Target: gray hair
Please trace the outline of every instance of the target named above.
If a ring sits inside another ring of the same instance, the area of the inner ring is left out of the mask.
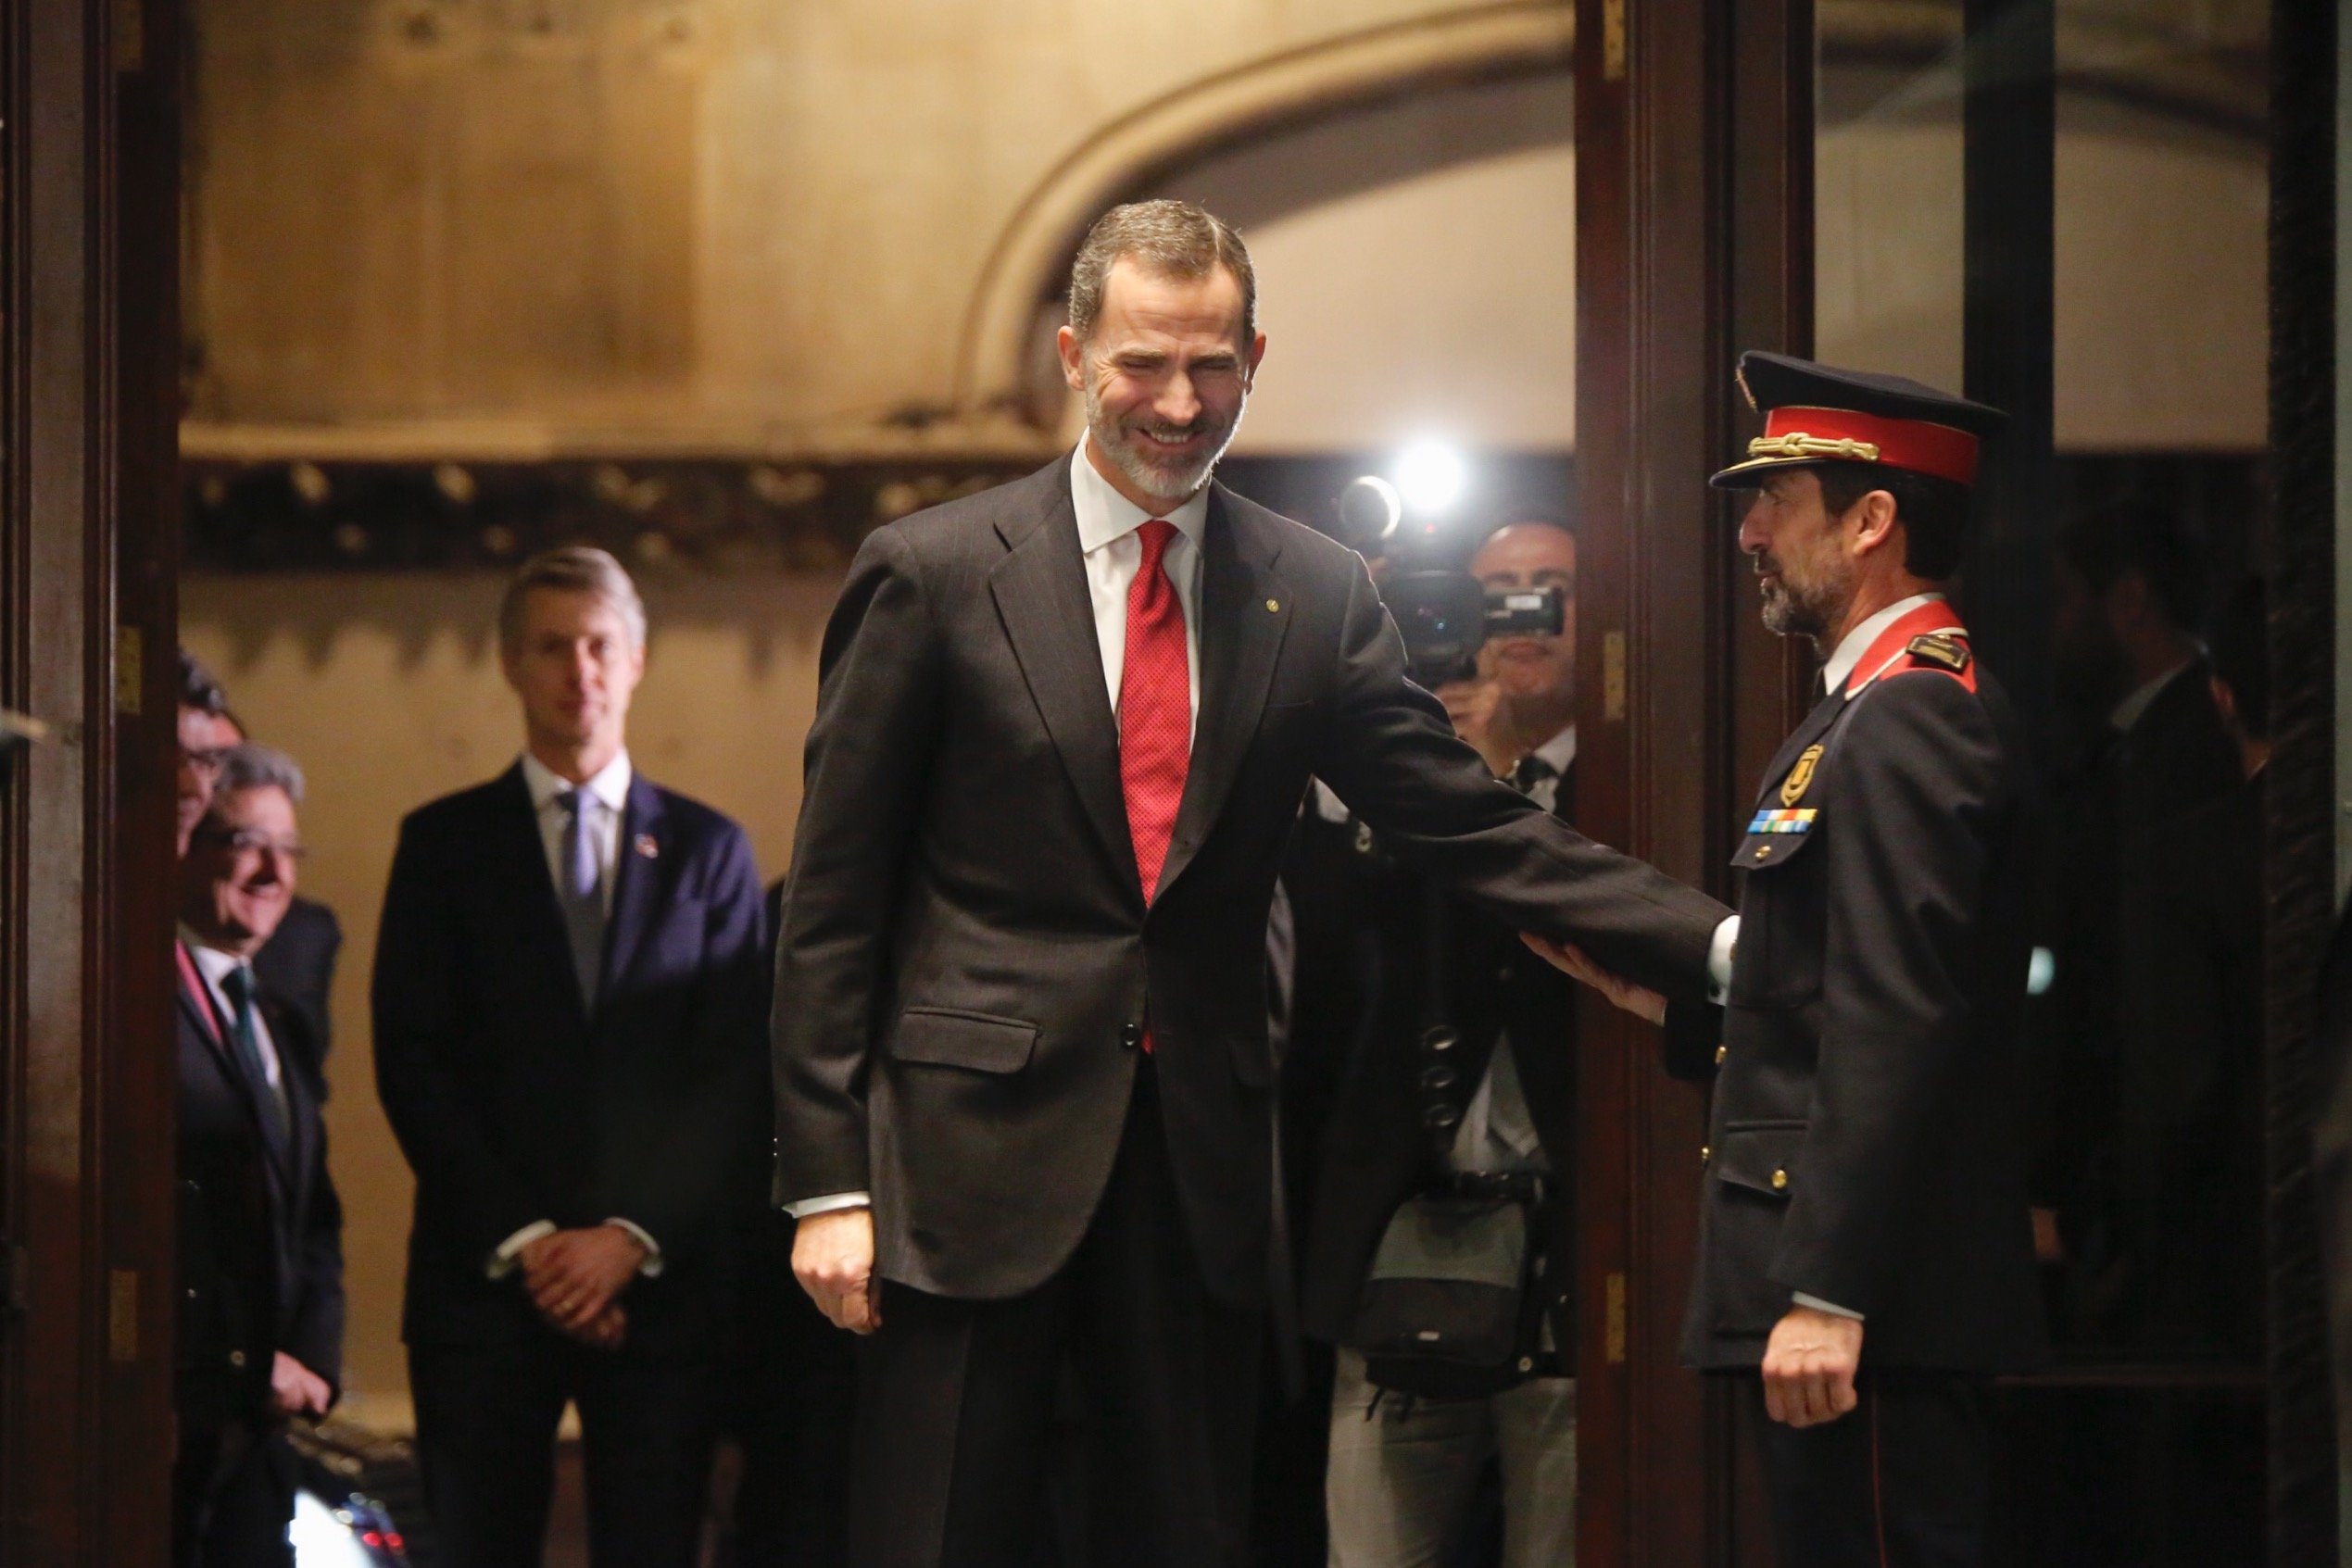
[[[226,749],[213,792],[215,801],[243,791],[272,787],[282,790],[292,804],[300,805],[306,785],[301,768],[286,752],[255,742],[243,742]]]
[[[521,642],[524,603],[530,591],[543,589],[587,593],[602,600],[622,617],[636,647],[644,647],[648,623],[643,605],[631,577],[613,556],[600,548],[585,546],[566,546],[545,551],[525,561],[506,590],[497,616],[501,646],[510,651]]]
[[[1239,282],[1242,297],[1241,340],[1244,346],[1255,338],[1256,287],[1252,265],[1239,231],[1199,206],[1163,198],[1113,207],[1094,223],[1080,245],[1071,271],[1068,324],[1080,342],[1089,339],[1100,317],[1107,279],[1117,259],[1129,257],[1158,275],[1194,281],[1207,277],[1214,267],[1223,266]]]

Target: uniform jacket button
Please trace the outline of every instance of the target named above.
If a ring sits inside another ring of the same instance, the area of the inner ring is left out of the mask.
[[[233,1367],[241,1368],[245,1365],[246,1358],[243,1350],[232,1350],[229,1355],[229,1362]]]
[[[1143,1040],[1143,1031],[1140,1025],[1131,1023],[1121,1028],[1120,1040],[1123,1047],[1131,1049],[1138,1047]]]
[[[1703,1166],[1708,1163],[1711,1160],[1711,1146],[1702,1146],[1701,1156]]]
[[[1714,1059],[1717,1065],[1721,1066],[1728,1059],[1728,1044],[1719,1044]]]
[[[1773,1189],[1777,1191],[1784,1190],[1789,1186],[1790,1178],[1785,1169],[1776,1169],[1770,1179]]]

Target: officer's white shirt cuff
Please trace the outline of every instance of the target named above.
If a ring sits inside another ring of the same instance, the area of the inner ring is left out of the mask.
[[[1802,1292],[1794,1292],[1792,1296],[1792,1305],[1815,1310],[1828,1314],[1858,1322],[1864,1321],[1865,1314]]]
[[[862,1190],[825,1196],[780,1206],[796,1221],[831,1211],[871,1206],[870,1195]]]
[[[523,1226],[507,1238],[495,1251],[487,1265],[487,1277],[496,1280],[504,1278],[518,1267],[522,1251],[532,1243],[545,1236],[555,1234],[558,1227],[550,1220],[541,1220]]]
[[[1711,942],[1707,963],[1707,972],[1710,984],[1708,1001],[1714,1005],[1723,1005],[1727,999],[1741,922],[1740,915],[1734,914],[1725,918],[1716,929]]]
[[[551,1221],[541,1220],[521,1228],[505,1240],[494,1253],[485,1272],[492,1280],[503,1279],[519,1268],[521,1251],[540,1238],[556,1234],[559,1227]],[[646,1256],[636,1271],[642,1277],[657,1277],[666,1265],[658,1241],[639,1225],[624,1218],[611,1216],[606,1223],[623,1229],[646,1249]]]
[[[644,1248],[646,1255],[639,1264],[637,1272],[641,1277],[658,1277],[666,1266],[660,1245],[650,1234],[635,1223],[623,1217],[608,1217],[606,1223],[619,1227],[635,1239]]]

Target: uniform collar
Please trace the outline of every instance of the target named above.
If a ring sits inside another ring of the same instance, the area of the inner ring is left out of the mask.
[[[1879,635],[1901,617],[1927,604],[1943,600],[1945,596],[1931,592],[1909,596],[1873,614],[1845,635],[1822,669],[1825,692],[1841,692],[1861,659]]]
[[[625,746],[601,770],[581,785],[611,811],[618,813],[624,809],[634,771]],[[572,784],[552,771],[526,750],[520,762],[535,811],[544,811],[552,802],[573,787]]]
[[[1124,496],[1095,468],[1088,455],[1086,439],[1082,437],[1071,461],[1072,496],[1082,554],[1088,554],[1121,538],[1156,518],[1172,523],[1197,549],[1201,547],[1206,525],[1209,488],[1207,484],[1173,509],[1163,513],[1147,512]]]

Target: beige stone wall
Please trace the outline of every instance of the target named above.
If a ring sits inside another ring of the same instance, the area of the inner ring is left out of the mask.
[[[1176,17],[1118,0],[202,0],[196,5],[188,327],[202,354],[191,412],[203,422],[499,421],[634,441],[699,430],[739,443],[871,425],[890,409],[942,397],[989,247],[1048,170],[1106,124],[1175,89],[1245,63],[1412,17],[1470,7],[1432,0],[1197,0]]]
[[[302,890],[336,909],[347,939],[333,994],[333,1096],[327,1110],[332,1166],[346,1206],[349,1383],[362,1413],[396,1426],[404,1418],[406,1374],[398,1342],[398,1307],[411,1186],[373,1088],[367,985],[382,896],[400,817],[417,804],[501,771],[520,753],[520,719],[499,675],[489,629],[501,584],[486,577],[194,578],[182,585],[184,641],[219,673],[256,737],[291,751],[308,774],[300,831],[311,852],[301,872]],[[764,878],[784,872],[800,790],[799,748],[814,707],[816,643],[837,584],[833,579],[772,577],[730,581],[698,578],[643,583],[652,626],[648,671],[632,714],[631,757],[651,777],[734,815],[751,834]]]

